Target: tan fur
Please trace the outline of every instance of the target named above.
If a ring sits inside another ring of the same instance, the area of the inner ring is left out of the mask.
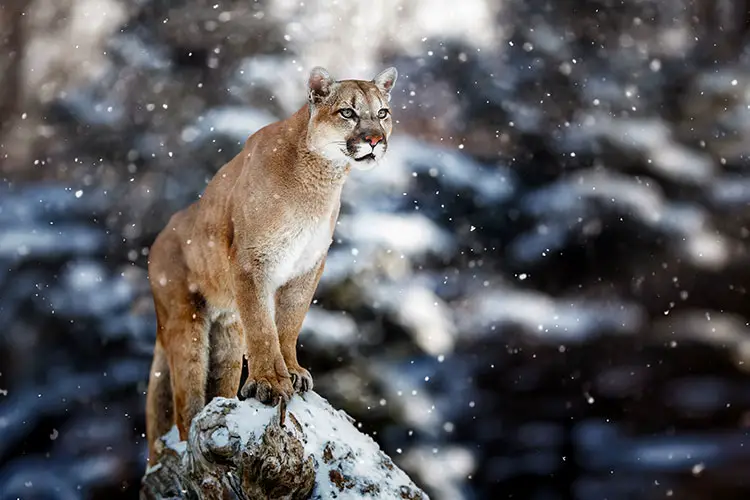
[[[339,212],[341,188],[351,167],[371,167],[384,155],[392,126],[388,103],[389,93],[397,77],[395,69],[390,67],[372,81],[352,80],[334,81],[323,68],[314,68],[308,82],[308,103],[291,117],[267,126],[249,137],[241,152],[219,170],[199,200],[173,216],[153,244],[149,260],[149,275],[157,316],[157,338],[147,396],[147,427],[150,461],[156,460],[155,442],[176,423],[181,439],[185,439],[192,419],[213,396],[235,397],[239,388],[243,353],[248,361],[249,377],[239,393],[245,397],[254,397],[270,405],[313,387],[311,374],[297,362],[296,349],[298,334],[320,278]],[[357,115],[347,119],[348,112],[349,107]]]

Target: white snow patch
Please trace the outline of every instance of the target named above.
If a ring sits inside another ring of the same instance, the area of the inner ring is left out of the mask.
[[[678,443],[659,440],[652,442],[644,442],[626,453],[625,460],[644,468],[654,469],[663,468],[673,469],[680,468],[686,469],[698,462],[711,461],[720,451],[720,444],[711,442],[703,439],[682,437],[682,441]]]
[[[382,50],[386,47],[399,53],[406,53],[416,57],[424,55],[426,41],[441,40],[452,38],[463,40],[467,45],[492,50],[498,46],[500,30],[495,20],[502,3],[485,0],[465,0],[458,2],[447,0],[412,0],[406,3],[395,0],[383,0],[379,2],[344,2],[332,3],[326,0],[276,0],[267,5],[265,13],[268,18],[282,21],[286,27],[287,45],[300,67],[306,70],[316,65],[325,66],[335,78],[372,78],[381,70]],[[304,81],[307,71],[302,71],[298,81]]]
[[[594,113],[586,116],[580,128],[571,128],[568,139],[573,144],[577,144],[581,147],[590,147],[592,139],[605,141],[617,148],[632,154],[640,155],[651,170],[676,182],[696,184],[708,181],[716,171],[716,166],[709,155],[689,148],[676,141],[671,131],[662,120],[650,119],[613,119],[604,113]]]
[[[439,453],[435,453],[432,447],[423,446],[409,451],[405,456],[404,463],[411,470],[417,471],[420,477],[436,494],[435,500],[451,500],[464,498],[464,485],[466,478],[476,471],[477,463],[475,455],[468,449],[457,446],[441,447]]]
[[[631,333],[638,330],[645,320],[645,314],[638,306],[617,301],[611,302],[574,299],[568,300],[562,299],[556,300],[548,296],[537,292],[508,289],[485,289],[467,298],[465,314],[459,316],[464,319],[459,324],[460,329],[476,335],[482,335],[495,328],[512,325],[521,326],[527,333],[558,342],[579,341],[597,333]]]
[[[372,299],[378,302],[379,308],[388,310],[394,315],[396,320],[413,335],[415,343],[427,353],[434,356],[451,352],[454,347],[457,331],[450,308],[431,290],[423,286],[413,284],[405,288],[400,284],[376,286],[369,293]]]
[[[379,213],[373,212],[363,212],[344,215],[340,218],[337,234],[343,238],[356,242],[358,246],[370,245],[397,252],[409,257],[415,257],[430,253],[441,255],[450,254],[454,247],[454,242],[452,236],[424,215],[418,213],[402,214]]]
[[[256,55],[243,59],[230,82],[230,92],[241,95],[245,93],[248,88],[259,87],[273,94],[276,105],[281,107],[285,115],[290,115],[297,111],[303,103],[304,97],[304,81],[300,77],[299,67],[294,57],[275,55]]]
[[[211,434],[211,438],[216,446],[221,448],[229,446],[230,442],[230,434],[226,428],[219,428]]]
[[[75,2],[59,2],[55,0],[39,0],[29,4],[25,19],[31,33],[25,49],[24,66],[34,70],[21,72],[24,78],[23,88],[31,92],[41,91],[44,95],[57,95],[49,90],[64,87],[73,88],[76,84],[89,82],[106,74],[111,67],[106,55],[101,49],[105,42],[127,19],[128,11],[125,3],[115,0],[79,0]]]
[[[270,421],[278,416],[278,408],[259,404],[240,404],[231,413],[227,415],[226,421],[228,430],[240,436],[242,442],[246,442],[248,439],[260,437],[265,432],[265,427]],[[215,398],[214,400],[221,401],[226,398]]]
[[[179,454],[183,454],[186,450],[187,445],[186,441],[180,441],[179,436],[179,431],[176,425],[173,425],[169,432],[163,436],[164,443],[166,447],[173,450]]]
[[[305,343],[310,336],[314,337],[315,341],[325,345],[350,346],[356,342],[357,330],[356,322],[349,316],[345,315],[340,312],[336,313],[328,311],[320,307],[312,306],[306,315],[302,327],[302,337]]]
[[[37,227],[33,229],[11,227],[4,230],[0,239],[0,258],[12,259],[18,256],[23,257],[29,255],[41,256],[48,255],[57,255],[67,252],[86,255],[100,248],[103,239],[100,234],[85,228],[71,227],[49,226],[48,228],[42,227]]]
[[[476,162],[469,156],[461,152],[415,139],[406,135],[394,133],[389,142],[387,153],[377,167],[364,173],[353,173],[347,182],[342,194],[346,202],[355,206],[373,207],[385,210],[393,207],[395,203],[394,196],[400,196],[405,192],[414,192],[413,185],[416,181],[415,176],[439,177],[441,185],[449,186],[457,190],[465,190],[476,194],[479,202],[490,204],[501,202],[511,196],[517,184],[515,175],[507,168],[500,166],[486,166]]]
[[[674,236],[669,240],[679,242],[676,250],[695,264],[704,267],[717,268],[724,265],[729,257],[727,243],[711,226],[704,209],[670,202],[666,200],[655,182],[637,179],[617,173],[588,170],[564,177],[550,186],[542,188],[526,196],[522,203],[522,208],[525,212],[538,218],[536,231],[525,234],[512,243],[510,247],[511,254],[521,262],[528,262],[543,258],[562,248],[575,232],[584,230],[586,224],[602,217],[602,207],[609,207],[617,214],[634,220],[658,232]]]
[[[312,498],[362,499],[368,496],[359,492],[359,487],[340,491],[330,480],[330,470],[333,465],[343,474],[355,478],[364,478],[376,485],[392,487],[409,486],[413,487],[413,483],[405,473],[396,467],[389,469],[382,464],[386,457],[372,438],[360,432],[353,424],[353,420],[344,412],[335,410],[321,397],[313,392],[293,396],[287,407],[287,420],[292,414],[304,429],[300,435],[293,424],[288,424],[284,427],[303,441],[305,453],[317,457],[316,484]],[[242,442],[260,438],[269,422],[278,417],[278,408],[266,406],[254,400],[248,400],[241,403],[226,416],[227,427],[230,433],[239,435]],[[327,447],[333,458],[329,465],[323,458]],[[214,398],[214,404],[232,401],[224,398]]]
[[[711,197],[713,202],[717,204],[720,208],[729,209],[744,210],[750,203],[750,179],[740,175],[735,175],[721,177],[715,181],[711,187]]]
[[[714,310],[691,310],[687,311],[679,311],[656,322],[654,326],[654,332],[658,335],[678,340],[689,339],[718,346],[736,346],[740,344],[750,344],[750,328],[742,317],[738,315]]]
[[[210,109],[198,122],[183,131],[183,135],[190,136],[194,135],[196,130],[205,133],[215,133],[224,134],[235,139],[239,142],[244,142],[249,136],[265,126],[278,120],[276,117],[267,112],[256,109],[233,106],[224,106]]]
[[[376,365],[372,371],[375,376],[384,382],[383,387],[386,392],[387,400],[397,401],[398,408],[405,425],[418,430],[427,435],[436,436],[441,430],[445,419],[442,411],[437,408],[437,400],[425,389],[423,379],[417,379],[410,374],[395,370],[389,364],[372,361]]]

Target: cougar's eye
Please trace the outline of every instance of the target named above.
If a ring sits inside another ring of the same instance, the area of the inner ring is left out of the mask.
[[[347,119],[352,119],[355,115],[355,111],[349,108],[346,108],[339,111],[339,112],[341,116]]]
[[[379,119],[383,119],[387,117],[389,113],[389,110],[385,108],[383,108],[379,110],[377,115]]]

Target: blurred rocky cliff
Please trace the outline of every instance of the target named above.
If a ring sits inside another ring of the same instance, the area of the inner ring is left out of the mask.
[[[0,11],[0,499],[135,498],[145,465],[144,396],[155,325],[145,270],[149,244],[171,214],[197,197],[214,172],[238,151],[247,134],[301,106],[305,72],[318,63],[340,78],[365,78],[390,64],[401,73],[392,102],[397,123],[387,159],[377,170],[353,173],[346,187],[340,223],[321,285],[301,336],[300,358],[312,371],[319,394],[351,415],[431,498],[630,499],[734,499],[750,495],[750,331],[750,253],[750,74],[748,1],[569,0],[432,0],[336,3],[323,1],[3,0]]]

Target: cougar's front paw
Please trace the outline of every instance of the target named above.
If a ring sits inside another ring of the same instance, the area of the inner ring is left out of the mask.
[[[289,372],[291,377],[291,381],[295,391],[299,393],[303,393],[313,389],[313,380],[309,371],[298,365],[294,367],[289,366]]]
[[[294,389],[289,378],[282,378],[275,376],[262,376],[264,377],[254,378],[249,377],[239,393],[245,398],[255,398],[262,403],[273,406],[279,404],[282,399],[288,401],[294,393]]]
[[[283,399],[288,401],[294,393],[294,388],[287,370],[284,366],[283,373],[279,373],[280,369],[260,370],[252,370],[249,374],[248,378],[240,391],[240,395],[245,398],[255,398],[265,404],[275,406]]]

